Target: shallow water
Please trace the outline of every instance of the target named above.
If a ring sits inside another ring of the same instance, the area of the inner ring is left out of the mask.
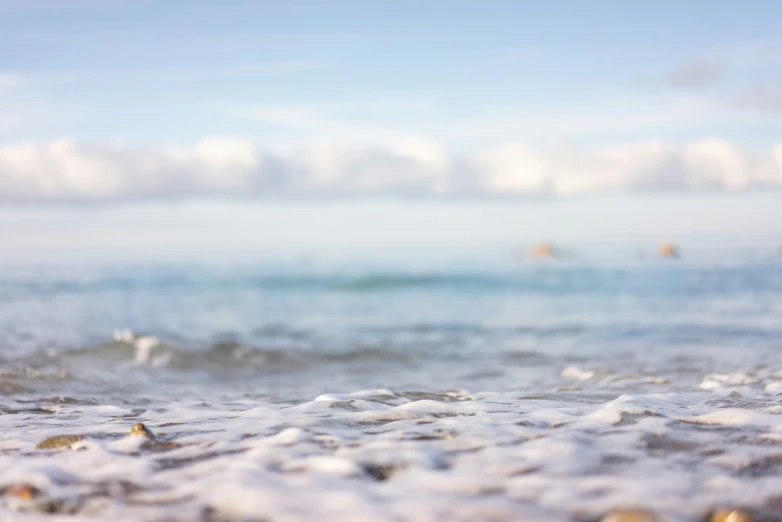
[[[0,514],[20,520],[69,514],[86,519],[207,520],[589,521],[620,506],[646,506],[668,521],[700,520],[711,510],[722,505],[745,506],[769,520],[782,519],[782,262],[718,263],[655,262],[616,264],[554,263],[416,269],[401,267],[225,267],[3,268],[0,284],[0,489],[27,481],[41,490],[39,498],[24,501],[7,494],[0,500]],[[179,447],[153,450],[124,435],[138,420]],[[73,450],[50,452],[33,449],[43,438],[61,434],[87,435]]]

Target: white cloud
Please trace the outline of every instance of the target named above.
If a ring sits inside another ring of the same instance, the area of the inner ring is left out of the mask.
[[[734,144],[720,139],[700,140],[681,147],[651,142],[596,148],[507,145],[461,155],[448,154],[437,145],[421,139],[406,139],[381,148],[347,148],[323,142],[289,153],[265,153],[249,140],[237,138],[209,138],[189,147],[139,148],[117,145],[88,145],[65,139],[45,144],[9,144],[0,146],[0,201],[4,203],[95,202],[189,197],[199,195],[231,196],[235,197],[369,195],[470,196],[565,196],[604,192],[667,190],[693,191],[716,190],[728,191],[782,186],[782,143],[764,157],[754,157]]]

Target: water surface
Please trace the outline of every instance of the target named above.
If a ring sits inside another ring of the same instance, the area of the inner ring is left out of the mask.
[[[620,505],[647,506],[671,520],[697,520],[721,504],[745,505],[772,516],[782,497],[779,441],[782,436],[782,263],[752,261],[720,263],[651,262],[573,263],[416,267],[317,266],[300,263],[286,266],[128,266],[105,268],[3,268],[0,280],[0,488],[25,481],[39,486],[51,509],[88,518],[276,520],[588,520]],[[164,452],[145,451],[122,437],[137,420],[183,446]],[[85,451],[39,452],[33,446],[48,435],[86,433]],[[6,499],[2,508],[32,516],[33,504]]]

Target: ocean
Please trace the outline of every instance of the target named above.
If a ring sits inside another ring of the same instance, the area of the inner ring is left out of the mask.
[[[759,520],[782,520],[782,260],[687,261],[445,263],[435,266],[348,263],[323,265],[306,260],[283,264],[72,266],[6,266],[0,270],[0,498],[2,520],[66,520],[395,521],[593,521],[618,508],[643,508],[668,521],[701,521],[717,508],[745,508]],[[83,438],[59,450],[35,449],[38,442],[57,435],[79,435]],[[162,444],[148,445],[143,437],[125,436],[136,422],[143,422]]]

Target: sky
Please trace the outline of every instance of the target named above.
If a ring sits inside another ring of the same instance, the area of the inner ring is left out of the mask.
[[[0,115],[0,229],[7,256],[40,257],[87,252],[196,254],[205,251],[367,249],[495,242],[502,245],[546,239],[585,243],[720,238],[725,242],[782,243],[782,41],[778,29],[782,4],[764,0],[679,2],[471,0],[226,0],[0,0]]]

